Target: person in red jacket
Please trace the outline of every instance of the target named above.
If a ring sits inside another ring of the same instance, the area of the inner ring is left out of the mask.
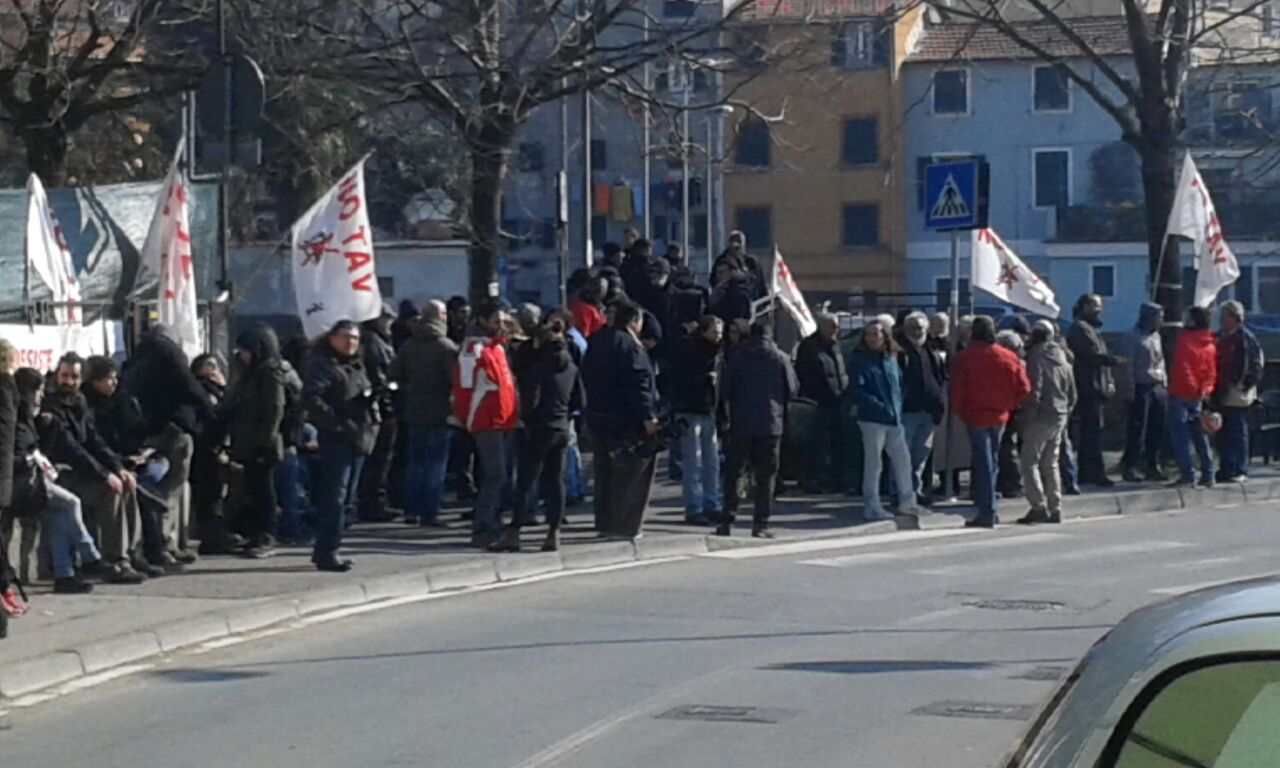
[[[1167,422],[1172,448],[1180,473],[1176,486],[1191,486],[1195,484],[1192,450],[1193,446],[1200,462],[1202,486],[1209,487],[1213,485],[1213,464],[1208,437],[1205,433],[1201,421],[1203,403],[1215,390],[1217,382],[1217,345],[1210,327],[1210,314],[1206,308],[1193,307],[1188,310],[1184,331],[1177,341],[1167,408]]]
[[[502,492],[508,477],[508,459],[511,435],[517,423],[517,397],[514,377],[507,358],[505,332],[507,314],[498,302],[487,302],[476,310],[475,325],[462,345],[455,370],[452,402],[454,418],[473,436],[482,474],[472,525],[472,546],[484,549],[497,540],[502,530],[501,511]]]
[[[608,282],[605,278],[594,276],[568,301],[568,308],[574,319],[575,328],[587,339],[608,324],[602,308],[603,298],[607,292]]]
[[[995,487],[997,455],[1004,429],[1012,413],[1032,390],[1024,365],[1015,353],[995,344],[994,321],[988,316],[978,316],[972,323],[972,338],[968,346],[957,355],[951,369],[950,406],[968,429],[971,449],[971,471],[973,495],[978,512],[966,527],[993,528],[998,521],[995,510]]]

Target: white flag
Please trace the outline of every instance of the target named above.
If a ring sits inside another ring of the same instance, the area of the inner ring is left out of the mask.
[[[59,309],[55,312],[60,322],[80,323],[80,312],[73,306],[81,301],[80,287],[75,275],[75,270],[63,230],[49,203],[46,192],[39,178],[33,172],[28,181],[29,200],[27,224],[26,245],[28,263],[50,290],[54,302],[65,303],[69,306]]]
[[[1165,236],[1176,236],[1190,239],[1194,245],[1197,276],[1194,304],[1201,307],[1209,307],[1222,289],[1234,283],[1240,275],[1239,263],[1226,242],[1214,203],[1188,151],[1185,157]]]
[[[971,257],[971,284],[974,288],[981,289],[1010,304],[1050,318],[1058,318],[1061,312],[1054,293],[1000,238],[992,228],[973,229]]]
[[[298,309],[306,335],[313,338],[325,333],[335,323],[342,320],[361,322],[378,317],[381,311],[381,299],[376,279],[372,233],[368,215],[364,178],[364,163],[363,159],[295,223],[292,229],[290,259]]]
[[[796,323],[803,337],[807,337],[817,331],[817,325],[808,307],[805,299],[788,268],[779,250],[775,247],[771,279],[771,293],[788,311]]]
[[[142,252],[142,262],[159,274],[158,299],[159,322],[172,330],[186,354],[191,358],[203,352],[198,315],[193,267],[192,241],[189,224],[190,190],[179,162],[183,149],[181,142],[158,196],[154,213]]]

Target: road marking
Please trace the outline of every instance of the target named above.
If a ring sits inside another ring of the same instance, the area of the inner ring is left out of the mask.
[[[121,666],[64,683],[48,690],[17,697],[6,702],[6,705],[15,709],[33,706],[139,672],[152,669],[156,664],[142,663]]]
[[[1268,577],[1278,575],[1275,571],[1257,573],[1250,575],[1239,575],[1228,578],[1185,585],[1166,587],[1149,590],[1151,594],[1169,596],[1180,595],[1199,590],[1246,580]]]
[[[997,565],[1003,570],[1030,570],[1047,563],[1063,563],[1089,561],[1098,558],[1178,549],[1196,546],[1190,543],[1174,541],[1144,541],[1103,547],[1092,547],[1073,549],[1033,556],[1008,559],[1002,559]],[[990,563],[967,563],[927,569],[913,570],[913,573],[934,576],[948,576],[987,571],[992,567]]]
[[[732,560],[779,556],[835,549],[840,549],[871,546],[879,544],[979,534],[976,529],[949,528],[918,531],[905,531],[794,542],[773,545],[724,550],[704,554],[700,557]]]
[[[935,555],[953,554],[960,551],[968,552],[972,550],[1024,545],[1073,538],[1068,535],[1052,533],[1026,533],[945,545],[934,545],[915,548],[903,548],[884,552],[862,553],[820,559],[800,561],[800,565],[808,565],[830,567],[848,567],[853,565],[903,560],[912,560]]]
[[[1165,568],[1176,570],[1194,570],[1219,565],[1237,562],[1243,559],[1241,556],[1228,556],[1202,559],[1188,562],[1176,562],[1166,564]]]

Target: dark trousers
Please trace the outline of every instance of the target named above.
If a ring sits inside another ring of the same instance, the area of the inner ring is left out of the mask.
[[[167,503],[150,489],[139,486],[135,492],[138,508],[139,521],[141,525],[141,542],[143,554],[146,559],[155,562],[159,561],[167,550],[164,529],[164,520],[168,512]]]
[[[634,443],[620,439],[607,429],[593,427],[593,456],[595,480],[594,509],[597,530],[609,537],[634,538],[640,533],[650,494],[656,462],[654,456],[643,457],[636,453]]]
[[[1088,485],[1103,481],[1106,476],[1101,444],[1101,435],[1103,424],[1105,400],[1100,398],[1080,398],[1076,409],[1079,425],[1078,464],[1079,481]]]
[[[450,449],[447,475],[449,487],[460,495],[473,495],[476,489],[472,472],[472,468],[475,451],[475,444],[472,435],[464,429],[450,427],[452,438]]]
[[[386,484],[388,505],[397,509],[407,509],[406,495],[409,461],[409,440],[410,426],[399,421],[396,431],[394,448],[390,466],[390,474]]]
[[[277,491],[275,481],[275,473],[277,462],[273,460],[256,460],[243,462],[244,470],[245,501],[243,512],[243,521],[245,530],[251,542],[257,544],[271,542],[276,534],[278,511]]]
[[[779,465],[781,437],[768,435],[754,436],[735,435],[730,431],[727,453],[728,478],[737,478],[747,465],[752,468],[754,491],[753,528],[759,530],[767,527],[772,513],[775,487]],[[735,482],[729,482],[724,489],[724,523],[733,523],[740,503],[738,490]]]
[[[1218,438],[1219,460],[1219,468],[1223,478],[1247,475],[1250,459],[1248,407],[1222,407],[1223,425]]]
[[[1127,404],[1125,447],[1122,464],[1125,469],[1134,470],[1140,467],[1148,470],[1158,468],[1161,445],[1164,433],[1166,399],[1164,389],[1157,389],[1151,385],[1136,385],[1134,399]]]
[[[227,489],[226,474],[217,453],[210,445],[197,442],[193,455],[190,477],[192,511],[198,538],[203,542],[218,539],[230,532],[224,515],[224,498]]]
[[[387,510],[388,492],[387,488],[393,461],[397,437],[398,425],[395,420],[389,419],[381,422],[373,450],[366,459],[360,475],[358,498],[358,514],[361,518],[382,516]]]
[[[1012,497],[1022,493],[1024,486],[1019,459],[1022,441],[1012,418],[1002,436],[999,449],[996,487],[1000,494]]]
[[[314,486],[315,492],[316,536],[312,558],[314,562],[331,562],[337,558],[345,525],[345,511],[358,485],[364,457],[337,435],[321,434]]]
[[[534,428],[527,430],[522,440],[518,459],[516,493],[512,525],[517,528],[534,518],[538,497],[538,488],[542,489],[547,501],[547,520],[550,531],[559,531],[565,508],[565,494],[564,467],[569,444],[569,432]]]
[[[818,454],[809,458],[803,480],[805,490],[811,492],[839,492],[847,489],[846,472],[845,443],[847,439],[844,407],[840,401],[827,404],[818,404],[816,411],[816,443],[819,448]]]

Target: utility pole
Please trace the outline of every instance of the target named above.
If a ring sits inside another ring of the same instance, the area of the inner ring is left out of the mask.
[[[569,169],[568,160],[569,146],[568,127],[569,119],[568,100],[567,96],[560,100],[560,167],[557,174],[556,191],[557,250],[558,260],[558,292],[560,306],[567,306],[567,279],[569,271],[570,238],[569,219]]]
[[[650,150],[651,142],[651,108],[648,100],[651,88],[650,65],[647,60],[642,69],[642,78],[644,98],[642,117],[643,124],[642,131],[643,155],[643,187],[642,192],[643,212],[643,235],[645,239],[652,240],[651,184],[651,154]],[[647,51],[650,33],[650,19],[646,11],[643,28],[645,48]]]
[[[708,274],[714,259],[714,227],[712,215],[713,211],[714,190],[713,177],[713,126],[712,113],[706,113],[705,118],[706,136],[705,151],[706,155],[705,174],[703,185],[706,216],[706,256],[708,264]]]
[[[689,230],[690,216],[690,132],[689,110],[691,79],[691,75],[686,65],[682,70],[682,90],[683,94],[681,139],[682,175],[682,207],[681,230],[682,253],[686,263],[690,262],[690,234]]]
[[[592,143],[591,94],[589,89],[584,89],[582,96],[583,187],[583,197],[584,265],[588,268],[592,268],[594,259],[594,248],[592,240],[592,222],[594,206],[594,194],[591,147]]]

